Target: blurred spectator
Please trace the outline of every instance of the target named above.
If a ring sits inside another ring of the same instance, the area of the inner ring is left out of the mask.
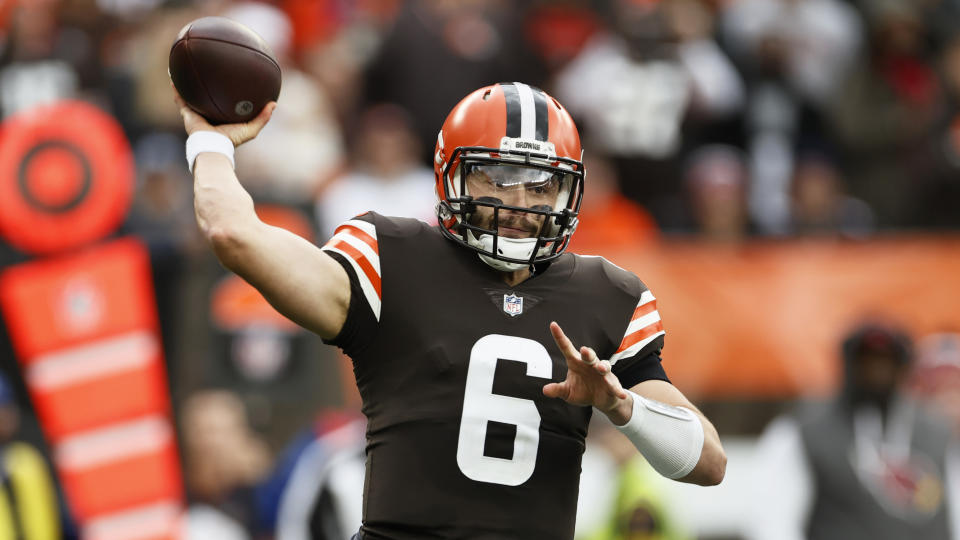
[[[437,136],[437,127],[442,124],[452,104],[478,87],[500,81],[520,81],[541,86],[545,71],[527,46],[520,41],[520,2],[516,0],[412,0],[405,2],[368,70],[366,78],[366,103],[397,103],[411,114],[415,132],[421,143],[421,160],[426,165],[432,163],[432,154]]]
[[[960,435],[960,333],[939,333],[929,335],[919,340],[917,348],[917,358],[910,375],[910,391],[915,398],[930,405],[939,413],[949,418],[957,435]]]
[[[683,190],[677,181],[684,147],[693,145],[711,123],[731,117],[743,103],[743,84],[733,66],[711,37],[713,22],[711,14],[697,1],[672,0],[659,2],[637,2],[629,0],[616,0],[610,4],[607,29],[594,35],[578,54],[555,77],[554,93],[577,119],[584,136],[584,147],[609,155],[616,165],[622,192],[647,208],[661,225],[670,219],[667,200]]]
[[[193,214],[193,196],[188,172],[184,164],[182,139],[178,136],[163,132],[153,132],[137,140],[134,150],[137,176],[133,207],[129,215],[127,227],[147,244],[154,259],[180,259],[185,253],[203,250]]]
[[[336,180],[319,195],[316,207],[322,238],[330,238],[338,225],[357,215],[373,210],[386,215],[412,217],[434,223],[436,199],[433,170],[422,165],[419,160],[420,143],[412,129],[412,122],[407,112],[395,105],[381,104],[367,108],[359,118],[352,148],[352,164],[350,170]]]
[[[717,144],[707,145],[692,152],[688,159],[684,176],[685,198],[672,200],[671,222],[664,224],[665,232],[695,233],[708,240],[726,242],[736,242],[744,239],[752,232],[746,206],[747,171],[743,153],[735,147]]]
[[[41,453],[30,444],[17,438],[20,420],[20,411],[11,387],[4,376],[0,376],[0,538],[31,540],[56,540],[64,537],[64,530],[61,526],[62,510],[59,503],[53,474]]]
[[[846,159],[852,191],[872,207],[883,226],[908,226],[910,217],[920,212],[914,185],[930,169],[928,163],[930,136],[943,109],[943,92],[928,47],[929,34],[916,4],[910,0],[864,0],[863,7],[870,32],[869,50],[863,61],[857,64],[832,100],[832,122]]]
[[[952,38],[960,25],[960,3],[956,0],[921,0],[917,2],[923,12],[926,20],[926,25],[930,29],[935,40],[935,45],[939,47]]]
[[[527,11],[524,29],[527,39],[534,51],[543,60],[550,72],[556,72],[576,56],[591,38],[602,29],[602,23],[588,0],[572,0],[559,2],[555,0],[537,0]]]
[[[80,97],[82,90],[100,91],[103,82],[95,36],[91,28],[73,24],[64,14],[68,10],[57,0],[41,0],[33,2],[13,2],[5,45],[0,52],[0,117],[5,117],[22,110],[63,99]]]
[[[364,99],[363,84],[364,71],[372,61],[403,2],[399,0],[366,0],[358,2],[344,2],[337,0],[284,0],[282,4],[293,22],[294,34],[294,45],[299,65],[314,78],[326,95],[342,128],[348,128]]]
[[[862,35],[861,22],[855,11],[845,2],[837,0],[739,0],[729,4],[723,16],[723,36],[733,55],[744,67],[750,82],[761,82],[763,78],[774,76],[799,100],[816,105],[822,104],[828,100],[847,71],[856,60],[861,47]]]
[[[190,503],[187,519],[187,537],[191,539],[248,539],[247,532],[258,529],[253,488],[266,474],[270,459],[267,447],[250,429],[243,404],[237,396],[225,390],[206,390],[192,395],[184,403],[181,411],[185,477]]]
[[[110,57],[116,90],[110,94],[116,110],[121,113],[119,120],[123,123],[133,139],[154,130],[171,131],[181,123],[178,108],[173,101],[173,95],[168,69],[170,47],[181,29],[192,20],[205,14],[191,6],[152,11],[149,17],[129,21],[126,25],[114,27],[102,47],[104,54]]]
[[[5,2],[0,5],[0,55],[2,55],[8,45],[9,34],[9,30],[11,23],[12,14],[16,5],[14,2]]]
[[[692,538],[674,509],[662,496],[669,484],[651,468],[642,456],[636,453],[629,441],[614,429],[612,424],[604,419],[595,417],[591,423],[586,450],[583,457],[579,500],[577,514],[576,540],[683,540]]]
[[[376,43],[380,38],[369,34],[382,34],[395,18],[404,0],[362,0],[354,2],[343,2],[339,0],[280,0],[277,4],[281,5],[289,16],[293,25],[293,45],[299,59],[303,60],[315,48],[338,40],[343,37],[359,46],[359,42]],[[366,47],[361,45],[358,50]]]
[[[169,366],[166,370],[173,394],[179,390],[177,376],[179,369],[174,360],[179,359],[177,328],[185,306],[183,290],[191,256],[205,253],[193,213],[193,197],[189,175],[183,160],[183,142],[181,138],[165,132],[153,132],[139,138],[134,149],[137,170],[136,187],[133,204],[123,231],[135,235],[146,244],[150,257],[153,283],[164,349]]]
[[[758,444],[757,491],[753,506],[756,510],[750,537],[758,540],[825,539],[859,540],[905,539],[944,540],[957,537],[957,510],[960,485],[948,480],[949,471],[960,465],[960,447],[950,445],[951,433],[948,427],[901,393],[912,360],[911,341],[901,330],[884,324],[868,323],[848,334],[842,345],[844,372],[843,389],[829,402],[810,404],[772,422]]]
[[[365,437],[366,421],[356,413],[327,412],[321,415],[304,445],[293,447],[297,452],[287,481],[280,497],[276,534],[277,540],[343,540],[359,529],[362,521],[362,505],[365,470]]]
[[[291,59],[292,27],[286,13],[267,3],[244,1],[232,5],[222,14],[253,29],[268,43],[281,65],[283,80],[277,109],[268,125],[255,140],[236,149],[237,168],[243,171],[244,185],[255,198],[296,204],[310,202],[321,185],[335,174],[342,165],[344,151],[340,129],[334,112],[326,94],[313,78],[299,69]]]
[[[910,223],[921,227],[960,229],[960,32],[956,32],[945,44],[938,57],[944,95],[944,109],[938,112],[932,136],[921,147],[922,161],[912,163],[913,180],[909,188],[920,198]]]
[[[760,232],[766,234],[784,234],[788,229],[790,217],[790,182],[795,160],[794,151],[798,145],[823,143],[822,108],[830,103],[837,87],[857,58],[862,38],[860,20],[852,7],[840,0],[741,0],[730,5],[723,17],[723,38],[747,78],[749,99],[745,116],[746,147],[748,151],[751,182],[749,193],[750,213]]]
[[[569,248],[573,253],[608,256],[619,252],[632,251],[648,245],[658,238],[657,226],[648,212],[640,205],[621,194],[618,187],[616,172],[610,161],[595,152],[584,157],[585,169],[589,171],[589,178],[580,210],[578,226]]]
[[[791,184],[791,233],[797,235],[838,235],[851,238],[862,238],[870,234],[874,228],[874,215],[864,201],[845,195],[842,174],[830,159],[820,154],[808,153],[800,156],[796,166]]]

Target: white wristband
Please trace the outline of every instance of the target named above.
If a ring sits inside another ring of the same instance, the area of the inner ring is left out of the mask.
[[[633,407],[630,419],[625,425],[616,427],[628,437],[655,470],[667,478],[676,479],[684,477],[692,471],[699,461],[704,441],[703,425],[697,416],[689,408],[672,406],[660,402],[648,399],[629,391],[633,398]]]
[[[186,145],[186,157],[189,169],[192,174],[196,157],[201,153],[206,152],[212,152],[224,155],[229,159],[232,167],[235,167],[234,156],[234,146],[232,141],[226,136],[220,133],[211,131],[198,131],[193,133],[187,138]]]

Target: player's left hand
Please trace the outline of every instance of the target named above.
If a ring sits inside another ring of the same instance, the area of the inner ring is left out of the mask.
[[[582,406],[593,406],[605,413],[609,413],[629,397],[617,378],[613,373],[610,362],[606,360],[599,360],[594,350],[583,345],[578,350],[564,333],[556,322],[551,322],[550,329],[554,339],[566,359],[568,370],[566,379],[562,382],[546,384],[543,388],[543,394],[549,397],[559,398],[572,404]]]

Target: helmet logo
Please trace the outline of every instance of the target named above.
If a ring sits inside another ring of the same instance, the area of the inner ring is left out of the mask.
[[[541,154],[545,154],[551,158],[556,157],[556,152],[554,143],[547,141],[541,141],[533,139],[502,137],[500,145],[501,151],[524,152],[529,152]]]
[[[435,164],[441,165],[445,162],[443,152],[444,147],[443,134],[441,129],[438,133],[437,142],[437,149],[434,158]]]

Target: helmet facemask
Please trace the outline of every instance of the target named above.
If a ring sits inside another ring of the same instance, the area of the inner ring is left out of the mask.
[[[499,271],[513,271],[552,260],[563,253],[577,224],[577,216],[583,192],[583,169],[581,161],[544,154],[505,148],[461,147],[455,150],[444,171],[444,193],[438,208],[440,219],[446,226],[440,228],[446,236],[476,251],[484,262]]]

